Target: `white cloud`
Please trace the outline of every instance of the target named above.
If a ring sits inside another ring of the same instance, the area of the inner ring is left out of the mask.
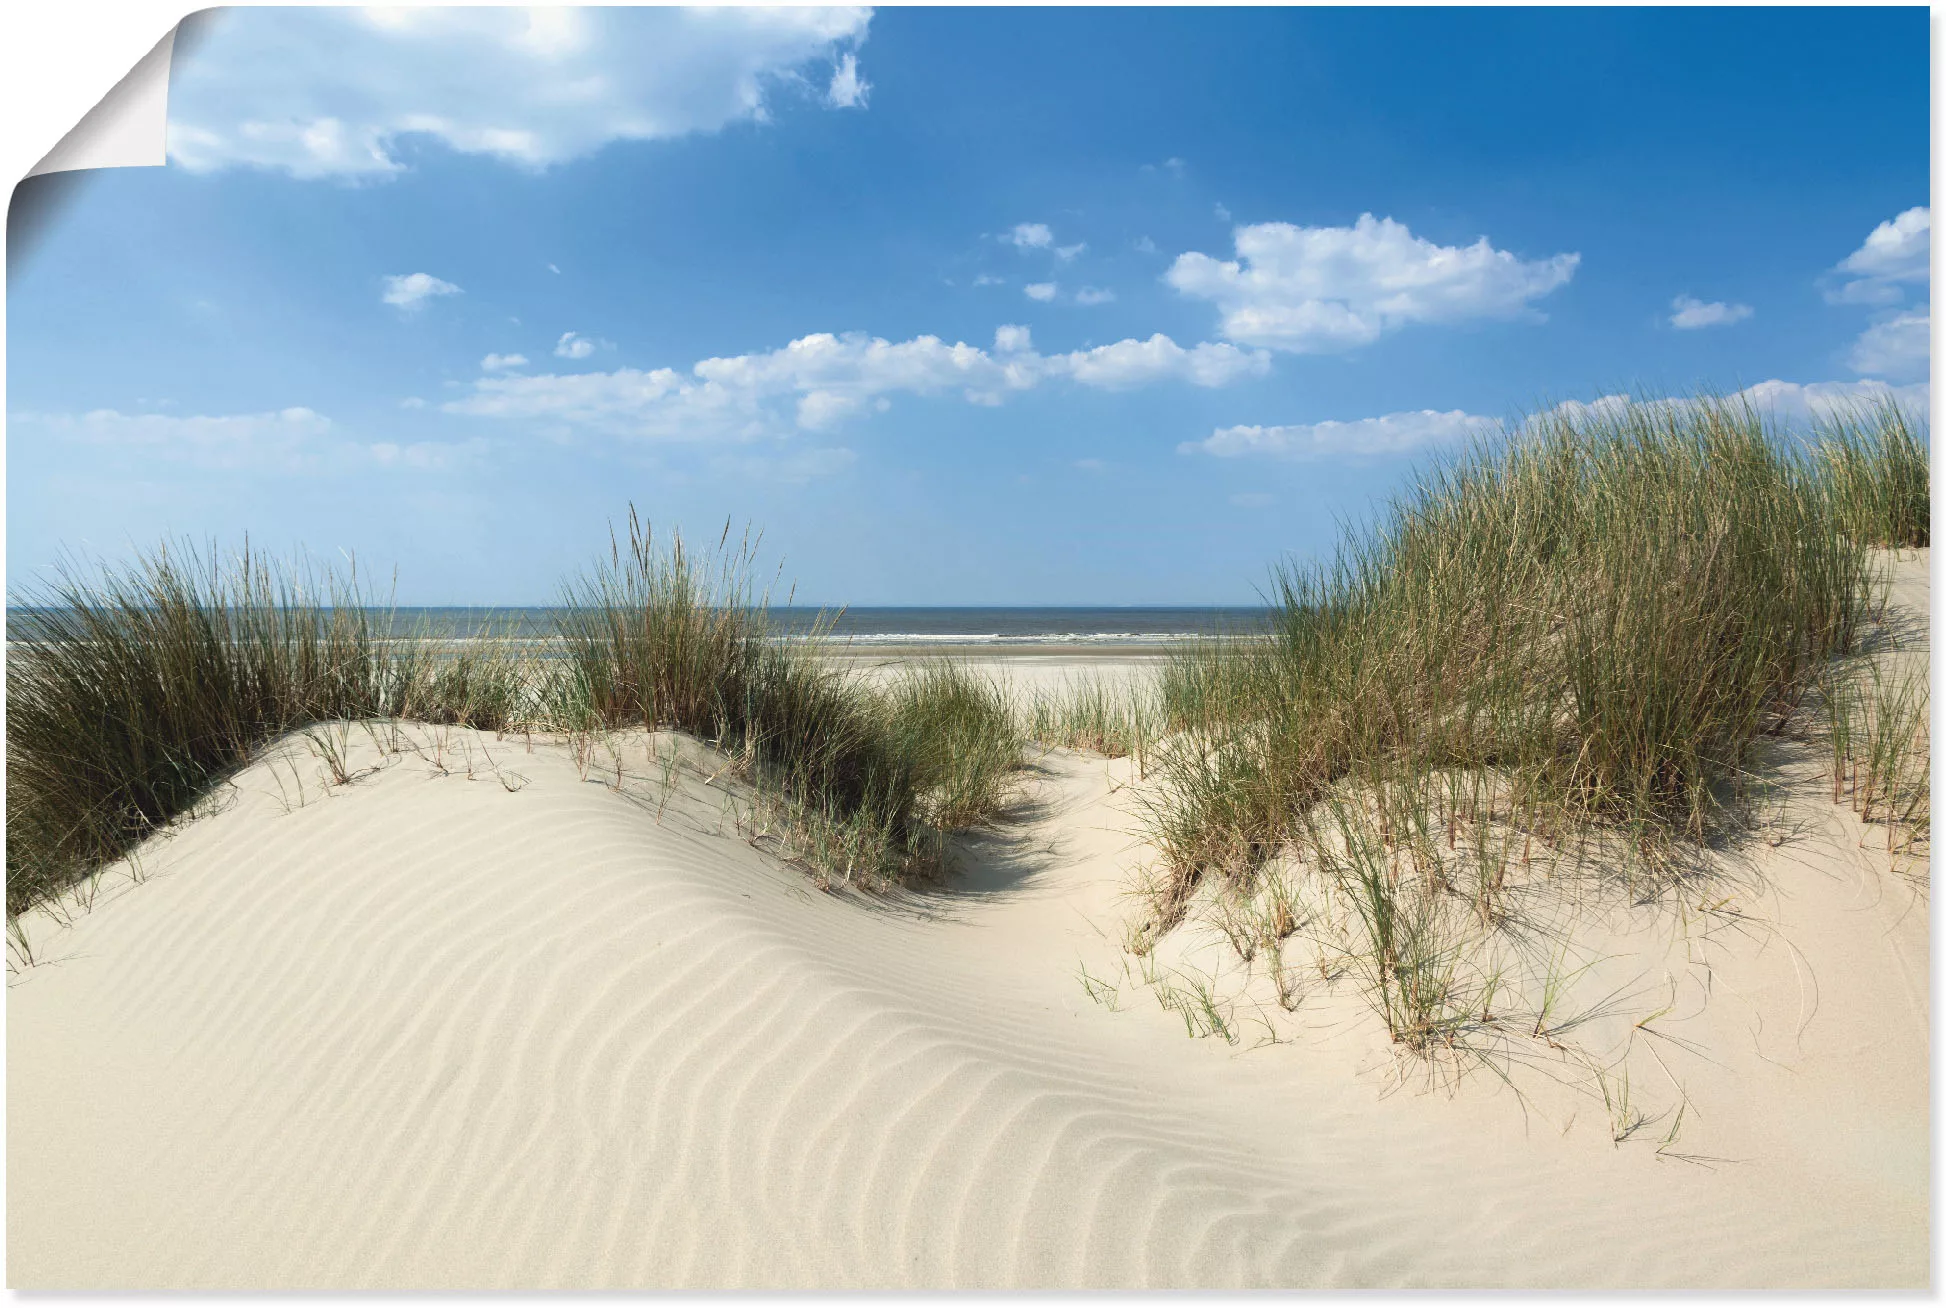
[[[528,364],[529,360],[525,356],[518,354],[504,354],[490,353],[481,360],[481,368],[485,371],[496,371],[522,367]]]
[[[1086,242],[1080,242],[1072,245],[1055,248],[1054,253],[1061,262],[1069,262],[1085,251],[1087,247]]]
[[[1116,296],[1112,290],[1092,287],[1084,287],[1075,293],[1075,304],[1089,306],[1115,301]]]
[[[1929,284],[1930,256],[1930,209],[1916,206],[1880,224],[1866,237],[1862,245],[1833,269],[1826,295],[1831,302],[1881,305],[1897,303],[1903,298],[1903,285]]]
[[[846,52],[839,61],[829,84],[826,99],[830,106],[836,108],[861,108],[865,106],[871,87],[858,73],[855,53]]]
[[[833,427],[863,407],[864,397],[821,390],[808,393],[798,402],[796,413],[798,426],[807,430],[823,430]]]
[[[1146,234],[1135,239],[1132,245],[1137,252],[1148,254],[1157,253],[1157,247],[1152,239]]]
[[[1217,342],[1184,348],[1162,335],[1063,354],[1036,354],[1026,328],[1010,325],[998,329],[993,352],[924,335],[897,344],[862,334],[806,336],[768,353],[702,360],[686,371],[667,368],[558,375],[481,377],[472,383],[472,393],[442,406],[452,413],[557,424],[652,440],[732,442],[784,437],[797,430],[828,430],[870,406],[881,410],[891,394],[929,395],[957,390],[968,403],[999,404],[1008,395],[1061,379],[1100,389],[1123,389],[1172,380],[1213,388],[1269,371],[1269,355]]]
[[[1019,223],[1001,238],[1021,249],[1045,249],[1052,247],[1053,235],[1049,226],[1042,223]]]
[[[1206,440],[1179,445],[1182,453],[1202,452],[1222,457],[1257,455],[1301,460],[1334,457],[1397,454],[1434,446],[1452,445],[1501,431],[1500,421],[1455,410],[1447,412],[1426,410],[1402,412],[1351,421],[1327,421],[1311,424],[1269,426],[1236,426],[1218,429]]]
[[[1202,343],[1186,349],[1159,332],[1146,340],[1126,339],[1116,343],[1051,358],[1047,361],[1080,383],[1110,390],[1126,389],[1169,378],[1179,378],[1204,387],[1221,387],[1249,376],[1260,376],[1269,373],[1270,356],[1262,351],[1248,353],[1228,344]]]
[[[1213,211],[1214,215],[1219,222],[1228,223],[1234,219],[1230,210],[1222,202],[1217,202],[1214,206]]]
[[[1924,377],[1930,372],[1930,319],[1929,304],[1912,311],[1895,314],[1869,326],[1853,346],[1849,358],[1852,367],[1862,375],[1889,378]]]
[[[382,301],[408,311],[418,309],[428,298],[462,293],[461,287],[422,272],[403,275],[386,276]]]
[[[1028,298],[1041,302],[1050,302],[1055,298],[1058,292],[1058,283],[1034,283],[1028,285],[1023,289]]]
[[[1003,277],[982,273],[975,276],[973,283],[974,287],[1005,284],[1006,279]]]
[[[457,151],[490,155],[525,167],[543,167],[586,155],[615,140],[664,139],[768,117],[775,91],[803,84],[804,72],[832,68],[826,104],[862,104],[867,90],[850,49],[865,37],[871,14],[866,8],[425,8],[235,8],[217,11],[200,49],[179,54],[170,93],[168,151],[171,162],[195,171],[254,165],[305,178],[381,178],[401,172],[400,139],[421,133]]]
[[[1849,362],[1860,374],[1888,378],[1924,377],[1930,371],[1930,279],[1930,208],[1914,207],[1876,226],[1858,249],[1841,261],[1824,279],[1826,301],[1831,303],[1870,305],[1880,310],[1850,350]],[[1904,306],[1909,287],[1921,302],[1910,308]]]
[[[1365,214],[1351,227],[1304,228],[1280,222],[1246,226],[1235,231],[1236,261],[1221,261],[1196,252],[1180,255],[1164,278],[1183,294],[1212,301],[1220,309],[1223,335],[1234,341],[1302,353],[1323,352],[1367,344],[1402,325],[1533,314],[1529,303],[1567,283],[1578,263],[1578,253],[1529,262],[1492,247],[1484,237],[1469,247],[1443,247],[1412,235],[1403,224]]]
[[[555,263],[549,263],[545,265],[550,272],[559,275],[561,271]]]
[[[1718,302],[1704,302],[1688,295],[1678,295],[1671,303],[1672,313],[1668,320],[1673,328],[1689,330],[1734,324],[1752,316],[1754,311],[1749,305]]]
[[[597,342],[576,332],[570,331],[564,333],[559,339],[554,349],[554,354],[559,357],[570,359],[583,359],[592,355],[597,348]]]
[[[417,410],[426,407],[426,402],[422,397],[414,396],[408,396],[400,401],[400,408]]]

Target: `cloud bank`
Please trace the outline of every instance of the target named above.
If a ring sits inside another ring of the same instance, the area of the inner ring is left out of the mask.
[[[1460,411],[1419,410],[1354,420],[1268,426],[1249,425],[1218,428],[1206,439],[1179,444],[1179,453],[1212,455],[1220,458],[1259,457],[1302,461],[1392,455],[1463,445],[1471,439],[1504,435],[1508,429],[1502,420]],[[1746,403],[1774,421],[1804,426],[1823,418],[1849,413],[1860,405],[1891,401],[1914,413],[1926,413],[1931,397],[1926,382],[1897,387],[1877,380],[1794,383],[1775,379],[1752,385],[1725,398]],[[1660,408],[1694,403],[1684,398],[1637,400],[1622,392],[1587,401],[1564,401],[1545,413],[1580,421],[1614,414],[1632,407]]]
[[[1103,390],[1125,390],[1170,380],[1213,389],[1269,371],[1269,355],[1218,342],[1185,347],[1161,334],[1068,353],[1042,354],[1033,349],[1028,328],[1012,325],[998,329],[992,351],[924,335],[897,343],[859,333],[807,335],[773,351],[700,361],[688,369],[620,370],[561,375],[479,377],[469,394],[442,405],[447,412],[491,418],[518,419],[655,441],[735,442],[787,436],[796,431],[826,431],[871,408],[884,408],[893,396],[957,393],[968,402],[996,406],[1008,396],[1059,380]]]

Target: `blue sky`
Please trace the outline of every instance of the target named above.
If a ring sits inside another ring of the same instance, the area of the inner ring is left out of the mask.
[[[1316,557],[1423,465],[1543,403],[1743,386],[1785,418],[1885,391],[1928,406],[1930,193],[1928,12],[1909,10],[1438,10],[219,11],[181,44],[170,95],[170,166],[94,173],[9,285],[8,581],[19,588],[67,547],[116,558],[168,536],[356,557],[405,603],[545,603],[633,502],[653,523],[713,538],[726,519],[755,524],[801,601],[856,603],[1248,603],[1280,557]]]

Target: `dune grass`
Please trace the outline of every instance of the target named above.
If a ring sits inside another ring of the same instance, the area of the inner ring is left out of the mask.
[[[291,730],[330,720],[399,717],[494,728],[515,712],[514,669],[498,655],[469,655],[441,662],[421,638],[394,638],[355,583],[315,569],[285,567],[248,550],[233,558],[168,546],[122,570],[64,566],[50,583],[17,598],[8,661],[7,903],[10,915],[117,857],[193,804],[267,742]]]
[[[1865,824],[1882,824],[1887,852],[1908,853],[1930,840],[1930,770],[1929,687],[1925,668],[1886,667],[1876,662],[1864,662],[1864,667],[1831,673],[1822,683],[1822,723],[1828,747],[1833,802],[1846,804]]]
[[[1818,423],[1814,438],[1820,478],[1847,533],[1855,540],[1886,548],[1929,547],[1929,445],[1915,432],[1915,421],[1896,403],[1886,400],[1840,412]]]
[[[631,511],[627,540],[614,539],[607,561],[569,586],[557,618],[566,656],[548,696],[550,717],[572,726],[670,728],[696,735],[743,761],[748,774],[781,803],[787,824],[814,862],[848,880],[881,885],[938,870],[943,832],[989,820],[1002,804],[1008,775],[1019,763],[1020,742],[1004,701],[960,666],[937,663],[883,691],[868,686],[820,655],[828,624],[795,641],[773,640],[768,618],[769,595],[753,586],[754,543],[747,537],[731,548],[727,531],[714,552],[699,555],[676,536],[662,549]]]
[[[1113,758],[1134,757],[1140,760],[1157,735],[1160,725],[1158,706],[1146,683],[1115,684],[1099,675],[1083,675],[1067,680],[1057,687],[1036,687],[1029,695],[1022,714],[1026,736],[1041,745],[1087,751]]]
[[[123,569],[68,567],[50,585],[14,598],[8,665],[8,914],[15,915],[126,853],[196,803],[277,737],[323,723],[382,720],[583,733],[633,726],[682,730],[725,751],[792,835],[798,855],[836,879],[878,886],[938,869],[947,832],[993,820],[1007,802],[1023,741],[1000,691],[956,664],[933,664],[883,690],[864,685],[821,657],[819,643],[771,640],[765,598],[750,587],[752,543],[700,557],[675,539],[663,550],[631,513],[627,541],[613,540],[607,560],[567,587],[568,605],[557,613],[557,657],[541,657],[506,639],[440,640],[427,631],[394,633],[391,614],[372,606],[355,581],[315,568],[288,568],[249,551],[234,558],[167,546]]]
[[[1499,911],[1508,847],[1599,837],[1611,869],[1650,895],[1690,863],[1685,853],[1733,837],[1743,817],[1753,746],[1792,715],[1831,659],[1854,649],[1874,582],[1868,544],[1920,544],[1928,507],[1925,450],[1904,415],[1890,407],[1823,428],[1816,443],[1795,446],[1746,405],[1707,397],[1602,410],[1557,409],[1525,424],[1519,436],[1433,469],[1373,526],[1350,534],[1332,561],[1277,572],[1275,634],[1269,643],[1215,641],[1172,658],[1160,679],[1167,743],[1157,751],[1149,827],[1161,866],[1149,882],[1148,941],[1177,925],[1207,881],[1247,898],[1264,867],[1291,851],[1357,906],[1374,994],[1396,1038],[1417,1046],[1457,1021],[1455,967],[1461,923],[1490,933]]]

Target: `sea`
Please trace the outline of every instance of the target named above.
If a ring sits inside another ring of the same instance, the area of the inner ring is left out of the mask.
[[[1040,646],[1132,646],[1165,645],[1222,635],[1248,635],[1265,630],[1270,609],[1244,606],[1066,607],[1044,606],[933,607],[929,606],[865,606],[823,609],[789,605],[768,610],[771,629],[784,639],[805,639],[818,634],[853,647],[992,646],[996,652]],[[499,636],[543,642],[554,633],[557,609],[549,607],[402,607],[375,612],[376,626],[397,636],[422,635],[451,642]],[[30,632],[32,611],[8,610],[8,641]]]
[[[1222,606],[1114,607],[993,606],[970,607],[866,606],[824,609],[793,605],[768,610],[771,629],[785,639],[803,639],[819,634],[852,646],[920,646],[929,645],[1019,647],[1047,645],[1135,645],[1166,644],[1221,635],[1245,635],[1264,630],[1270,611],[1260,607]],[[460,641],[488,634],[542,639],[554,631],[555,609],[401,608],[392,613],[393,630],[402,633],[416,631]]]

